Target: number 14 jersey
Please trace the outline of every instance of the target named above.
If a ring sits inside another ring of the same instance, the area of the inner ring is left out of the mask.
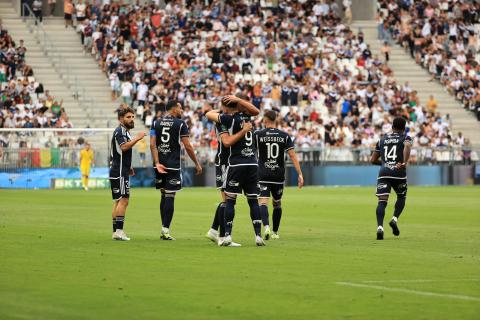
[[[398,163],[403,163],[404,161],[403,156],[404,144],[412,144],[412,138],[404,134],[394,132],[385,135],[376,145],[375,151],[380,153],[381,157],[382,164],[380,170],[378,178],[395,178],[402,179],[406,178],[406,168],[396,169],[395,165]]]

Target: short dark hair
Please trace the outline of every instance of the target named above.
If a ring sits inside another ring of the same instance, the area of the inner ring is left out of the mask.
[[[394,130],[400,130],[404,131],[406,126],[406,119],[402,117],[397,117],[393,120],[393,124],[392,126]]]
[[[174,99],[173,100],[169,100],[166,105],[166,111],[168,111],[172,109],[173,108],[177,107],[178,102],[179,104],[178,100]]]
[[[118,117],[119,119],[124,117],[126,114],[130,113],[135,114],[135,110],[133,108],[129,107],[120,107],[118,110]]]
[[[277,118],[277,114],[276,112],[272,110],[269,110],[264,113],[264,117],[268,119],[269,121],[274,122]]]

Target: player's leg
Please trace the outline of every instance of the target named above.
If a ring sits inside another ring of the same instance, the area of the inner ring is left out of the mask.
[[[170,234],[170,226],[173,218],[174,212],[174,205],[176,192],[181,190],[182,179],[180,170],[175,170],[167,173],[165,180],[165,197],[163,210],[164,214],[163,213],[164,218],[162,230],[161,235],[161,239],[166,240],[176,240]]]
[[[164,214],[165,210],[164,211],[165,205],[165,192],[166,178],[166,174],[160,174],[154,167],[155,177],[155,188],[159,190],[160,190],[161,194],[160,205],[160,216],[162,224],[162,228],[164,226],[165,216]]]
[[[226,171],[226,177],[224,185],[225,201],[224,217],[225,225],[225,237],[223,242],[219,242],[219,245],[224,246],[229,246],[232,242],[232,235],[233,223],[235,211],[235,207],[237,195],[241,194],[242,189],[241,187],[242,177],[244,174],[244,169],[241,167],[229,167]]]
[[[120,191],[119,197],[117,201],[115,212],[115,218],[116,230],[114,235],[114,239],[127,241],[131,239],[125,234],[124,230],[124,225],[126,212],[129,202],[129,177],[121,177],[117,180],[119,181]]]
[[[259,205],[258,198],[260,194],[260,191],[258,183],[257,167],[251,166],[247,166],[244,171],[245,171],[242,182],[244,192],[247,197],[249,208],[250,206],[250,214],[254,230],[255,236],[255,241],[257,246],[264,246],[265,244],[262,238],[261,233],[261,227],[262,223]]]
[[[392,229],[392,231],[395,236],[399,236],[400,235],[400,231],[398,227],[398,220],[403,211],[404,207],[405,207],[407,191],[407,183],[405,179],[405,181],[401,180],[398,184],[393,185],[393,187],[397,195],[397,199],[395,204],[393,217],[392,218],[389,223],[389,224]]]
[[[282,215],[281,199],[272,199],[273,209],[272,219],[273,221],[273,232],[271,238],[274,239],[279,239],[279,237],[278,232]]]
[[[89,177],[90,171],[90,166],[89,166],[85,168],[84,177],[84,188],[87,192],[88,190]]]
[[[161,193],[160,206],[160,218],[161,216],[162,227],[164,226],[165,216],[165,191],[162,187],[162,189],[160,189]]]
[[[206,239],[207,238],[214,242],[218,242],[219,233],[218,230],[220,226],[221,222],[220,221],[220,211],[223,211],[225,204],[223,201],[217,205],[212,223],[210,228],[206,235]]]
[[[386,207],[387,207],[389,195],[391,190],[391,184],[389,180],[383,179],[379,179],[377,183],[377,189],[376,196],[378,197],[378,201],[376,210],[377,226],[377,240],[383,240],[384,232],[383,225]]]
[[[265,240],[269,240],[271,233],[269,223],[268,200],[269,202],[270,194],[270,185],[261,183],[259,184],[260,188],[259,205],[262,223],[264,226],[265,230],[264,234],[265,236]]]
[[[161,233],[161,239],[164,240],[175,240],[170,234],[170,226],[173,218],[174,212],[174,202],[176,193],[171,191],[165,191],[164,212],[164,218],[163,225]]]
[[[273,233],[271,237],[273,239],[279,239],[279,237],[278,232],[282,215],[281,198],[282,200],[283,192],[283,188],[284,188],[283,184],[279,184],[272,187],[271,191],[272,195],[273,212],[272,216],[273,224]]]
[[[264,232],[265,240],[269,240],[271,233],[269,224],[269,220],[268,205],[269,197],[265,196],[265,192],[263,188],[267,188],[262,185],[261,186],[261,194],[259,198],[258,198],[261,217],[262,223],[264,226]]]
[[[116,213],[118,201],[114,201],[113,203],[112,212],[112,228],[114,234],[116,230]]]
[[[232,242],[232,235],[231,237],[233,227],[234,213],[234,209],[236,202],[237,194],[235,193],[225,192],[226,197],[225,210],[224,208],[225,221],[224,225],[225,229],[224,239],[223,242],[219,243],[219,245],[224,246],[229,246]]]
[[[80,167],[81,175],[81,180],[82,186],[87,192],[88,188],[88,176],[87,169],[84,165]]]

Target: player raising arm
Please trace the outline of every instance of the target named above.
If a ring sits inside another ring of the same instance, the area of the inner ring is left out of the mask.
[[[224,190],[225,186],[224,186],[228,164],[229,149],[231,145],[235,143],[247,133],[252,130],[252,124],[249,122],[243,122],[242,130],[230,136],[229,132],[223,125],[216,123],[215,129],[218,142],[217,152],[215,157],[216,181],[216,186],[220,191],[222,201],[219,204],[216,209],[215,215],[210,229],[205,236],[220,245],[223,241],[225,236],[225,206],[226,196]],[[222,104],[221,109],[213,111],[217,113],[217,116],[212,112],[210,117],[217,118],[220,113],[231,114],[238,112],[238,108],[227,108]],[[237,243],[233,242],[229,245],[236,247],[241,245]]]
[[[246,100],[231,95],[223,98],[221,103],[227,108],[233,109],[237,108],[239,112],[232,114],[218,114],[218,112],[211,111],[207,113],[207,118],[224,126],[230,135],[222,135],[222,142],[226,145],[231,145],[228,149],[229,156],[227,162],[228,166],[225,184],[226,203],[225,210],[225,236],[224,241],[219,245],[228,246],[232,243],[232,234],[234,214],[234,210],[237,196],[243,191],[247,197],[250,210],[250,214],[255,234],[255,242],[257,246],[264,246],[265,244],[261,236],[261,218],[258,203],[259,190],[258,187],[257,164],[256,152],[253,140],[253,135],[251,131],[246,132],[243,137],[234,143],[229,140],[239,132],[243,130],[243,126],[246,122],[250,122],[250,116],[255,116],[259,114],[258,109]]]
[[[371,163],[377,165],[381,165],[377,180],[377,189],[376,194],[378,198],[378,203],[376,211],[377,223],[377,240],[383,240],[384,236],[383,222],[390,192],[393,187],[397,195],[393,216],[389,223],[395,236],[399,236],[398,220],[405,206],[407,191],[407,174],[406,169],[410,155],[412,143],[412,138],[405,134],[406,120],[400,117],[394,119],[392,128],[393,132],[385,135],[377,144],[371,158]]]
[[[183,112],[181,104],[176,100],[169,100],[166,106],[166,114],[152,123],[150,134],[150,148],[154,162],[156,178],[155,182],[156,188],[161,190],[160,213],[162,224],[162,229],[160,238],[163,240],[175,240],[170,234],[170,227],[174,213],[174,203],[176,192],[181,190],[182,186],[182,180],[180,159],[181,155],[181,149],[180,140],[183,145],[188,155],[195,164],[196,174],[201,174],[202,168],[196,157],[194,150],[189,139],[189,130],[187,125],[181,118]]]
[[[109,178],[112,192],[112,197],[114,201],[112,212],[113,233],[112,238],[115,240],[122,240],[126,241],[130,240],[123,230],[126,211],[129,201],[129,176],[134,176],[134,171],[131,166],[132,154],[132,147],[147,135],[143,132],[138,133],[132,140],[129,130],[134,128],[135,112],[131,107],[118,109],[118,117],[120,124],[115,130],[111,142],[111,146]]]
[[[276,121],[277,115],[275,111],[270,110],[265,112],[263,120],[265,129],[254,132],[254,139],[258,154],[258,176],[260,188],[260,195],[259,199],[262,221],[265,228],[264,234],[265,240],[274,239],[279,239],[278,231],[282,214],[281,200],[283,195],[285,176],[285,154],[288,154],[293,164],[298,175],[298,187],[302,188],[304,183],[303,176],[294,148],[291,137],[286,133],[276,128]],[[269,225],[268,202],[270,196],[272,197],[273,211],[273,235]]]

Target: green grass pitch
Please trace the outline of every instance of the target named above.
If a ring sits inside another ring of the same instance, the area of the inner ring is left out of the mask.
[[[252,227],[244,197],[238,200],[233,239],[243,244],[242,248],[220,248],[203,237],[210,225],[219,196],[216,190],[208,188],[191,188],[177,194],[172,233],[178,240],[174,242],[160,241],[159,193],[152,189],[133,189],[125,229],[132,239],[129,243],[111,241],[111,200],[109,190],[90,191],[0,190],[0,319],[326,319],[480,319],[480,187],[410,187],[406,208],[399,224],[402,232],[400,238],[395,239],[386,225],[386,238],[383,242],[375,241],[375,214],[376,200],[373,188],[308,188],[301,190],[287,188],[283,202],[284,214],[280,231],[281,240],[268,242],[266,247],[255,247]],[[386,222],[391,216],[395,196],[387,208]]]

